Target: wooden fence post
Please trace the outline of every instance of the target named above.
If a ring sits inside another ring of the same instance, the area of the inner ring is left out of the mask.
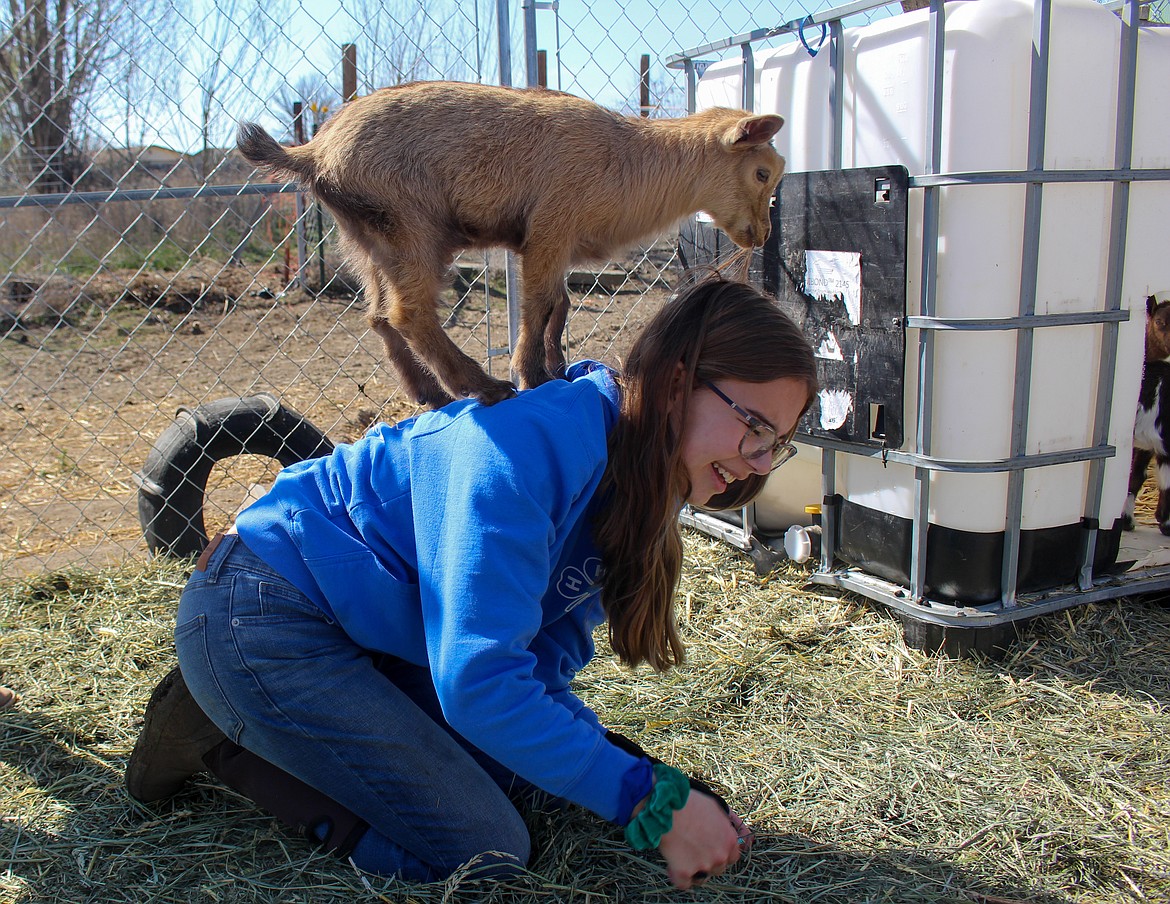
[[[343,103],[354,99],[357,95],[356,43],[347,43],[342,45],[342,97]]]
[[[307,244],[305,232],[305,200],[303,192],[297,190],[295,197],[295,228],[297,248],[297,271],[295,281],[296,286],[303,290],[305,286],[304,270],[307,263]],[[305,144],[305,133],[303,103],[299,101],[294,101],[293,108],[294,142],[298,145]]]
[[[640,115],[643,117],[649,117],[650,113],[650,85],[649,70],[650,58],[648,54],[642,54],[640,60]]]

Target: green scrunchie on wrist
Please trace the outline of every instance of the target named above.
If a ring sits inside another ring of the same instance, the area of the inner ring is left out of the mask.
[[[685,805],[691,788],[689,780],[681,771],[662,763],[653,765],[655,781],[650,796],[642,810],[625,827],[625,838],[634,850],[650,850],[658,847],[662,837],[671,830],[673,823],[673,812]]]

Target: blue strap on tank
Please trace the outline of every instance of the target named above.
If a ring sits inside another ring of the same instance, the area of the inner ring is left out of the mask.
[[[824,44],[827,37],[828,30],[826,23],[822,22],[820,24],[821,31],[820,38],[815,48],[810,46],[805,37],[804,30],[807,25],[814,24],[811,14],[799,23],[798,36],[800,42],[811,57],[815,57]]]

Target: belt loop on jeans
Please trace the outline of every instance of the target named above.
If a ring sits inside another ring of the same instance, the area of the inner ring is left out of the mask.
[[[225,532],[221,532],[215,535],[201,554],[196,563],[195,572],[208,572],[207,580],[213,583],[217,580],[219,565],[233,544],[229,543],[222,556],[217,560],[214,568],[209,569],[212,557],[219,548],[225,539],[231,538],[234,542],[236,536],[234,527]]]

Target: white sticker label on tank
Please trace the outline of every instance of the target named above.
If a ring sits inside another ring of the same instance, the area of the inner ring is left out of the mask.
[[[827,301],[842,299],[850,322],[854,325],[859,325],[861,320],[861,278],[860,253],[812,250],[805,250],[805,279],[804,294],[818,300]]]
[[[815,353],[817,357],[824,359],[842,361],[843,357],[842,350],[835,336],[831,331],[827,331]]]
[[[819,391],[818,397],[820,412],[821,429],[834,430],[844,425],[853,406],[852,396],[847,392],[839,390],[826,390]]]

